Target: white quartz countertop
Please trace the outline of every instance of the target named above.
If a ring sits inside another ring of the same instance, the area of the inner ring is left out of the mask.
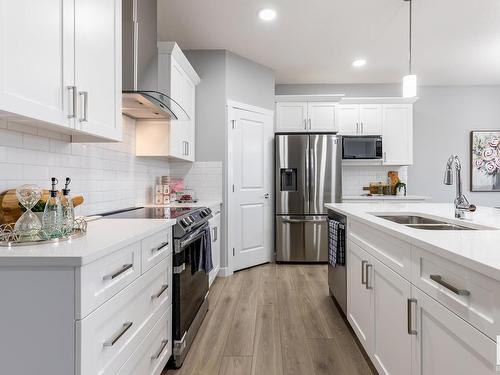
[[[208,201],[200,200],[195,203],[178,203],[176,202],[164,205],[150,204],[146,204],[145,207],[192,207],[196,208],[201,207],[211,207],[219,205],[223,204],[222,203],[222,201],[212,200],[214,201]]]
[[[342,200],[349,200],[370,201],[385,200],[404,201],[408,201],[415,200],[420,201],[429,200],[431,197],[412,195],[405,196],[387,195],[381,195],[383,196],[377,195],[373,196],[361,195],[355,195],[351,196],[342,196]]]
[[[50,266],[81,266],[89,263],[162,230],[166,230],[177,222],[172,219],[101,219],[88,223],[86,236],[72,240],[31,246],[11,247],[0,247],[0,266],[15,265]]]
[[[333,203],[324,205],[329,209],[335,211],[348,217],[357,220],[421,248],[460,264],[500,281],[500,229],[500,210],[493,208],[479,206],[476,212],[472,214],[472,220],[459,220],[454,218],[454,204],[420,203],[394,203],[390,202],[374,205],[367,203]],[[418,214],[439,219],[467,226],[479,225],[494,228],[490,230],[437,231],[412,228],[377,217],[371,213],[406,214]]]

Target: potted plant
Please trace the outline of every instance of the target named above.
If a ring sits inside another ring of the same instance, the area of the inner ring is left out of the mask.
[[[407,195],[407,191],[406,184],[400,180],[398,178],[398,181],[395,186],[397,196],[405,196]]]

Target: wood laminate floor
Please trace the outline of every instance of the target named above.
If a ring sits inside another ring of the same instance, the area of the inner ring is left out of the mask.
[[[250,269],[241,271],[228,278],[217,278],[210,290],[209,298],[210,308],[181,369],[164,371],[163,375],[332,375],[342,374],[351,375],[372,374],[371,370],[357,345],[353,336],[328,294],[327,277],[327,265],[285,265],[267,264]]]

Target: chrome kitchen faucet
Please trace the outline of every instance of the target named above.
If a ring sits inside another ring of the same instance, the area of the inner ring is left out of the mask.
[[[454,201],[455,207],[455,217],[459,219],[465,219],[465,212],[473,212],[476,210],[476,206],[470,203],[463,193],[462,190],[461,167],[461,163],[457,155],[451,155],[447,161],[444,179],[444,185],[453,185],[453,166],[455,167],[456,181],[456,196]]]

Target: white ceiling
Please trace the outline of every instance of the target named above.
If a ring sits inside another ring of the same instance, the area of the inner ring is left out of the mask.
[[[177,41],[182,49],[226,49],[274,69],[278,83],[383,83],[400,82],[402,75],[407,74],[408,48],[408,3],[400,0],[158,0],[158,19],[159,39]],[[413,0],[413,66],[421,84],[500,84],[500,0]],[[278,15],[275,21],[266,23],[258,19],[257,12],[264,7],[273,7]],[[365,58],[368,62],[365,67],[356,69],[350,65],[355,58]]]

